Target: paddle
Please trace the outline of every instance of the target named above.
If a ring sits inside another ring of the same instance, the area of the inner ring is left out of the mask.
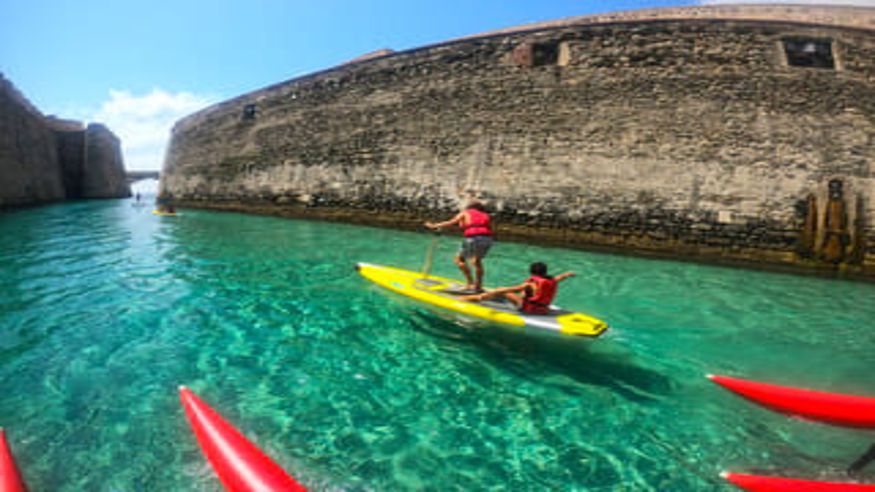
[[[422,272],[423,278],[427,278],[430,272],[432,266],[434,253],[440,237],[440,229],[433,231],[434,235],[431,242],[428,247],[425,256],[424,265],[423,263]]]

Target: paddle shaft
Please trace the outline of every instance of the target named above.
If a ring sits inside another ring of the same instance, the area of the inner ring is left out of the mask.
[[[422,273],[423,277],[427,277],[429,274],[432,267],[434,252],[436,248],[440,235],[440,231],[438,229],[435,233],[430,244],[427,249],[421,274]]]

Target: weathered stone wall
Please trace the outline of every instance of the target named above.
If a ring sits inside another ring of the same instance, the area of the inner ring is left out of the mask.
[[[126,181],[119,140],[103,125],[91,125],[86,129],[80,122],[45,117],[7,80],[0,75],[0,177],[0,207],[27,205],[82,198],[114,198],[130,196],[130,188]]]
[[[82,176],[85,169],[86,149],[85,127],[81,122],[72,120],[63,120],[55,118],[48,118],[48,122],[56,137],[58,158],[61,169],[65,191],[65,199],[82,198]]]
[[[44,124],[42,115],[31,106],[6,79],[0,76],[0,178],[0,206],[19,205],[35,202],[49,202],[64,199],[64,188],[62,178],[58,170],[54,133]]]
[[[570,245],[607,245],[627,249],[797,264],[847,264],[871,276],[875,258],[875,31],[857,27],[868,20],[875,27],[875,9],[816,9],[853,19],[855,27],[770,20],[756,7],[744,7],[750,19],[703,18],[701,7],[691,19],[630,20],[621,22],[562,22],[437,45],[345,65],[248,94],[187,117],[175,126],[162,178],[162,193],[191,204],[323,217],[338,213],[349,220],[378,222],[389,216],[447,214],[469,193],[485,199],[508,234],[551,239]],[[835,63],[833,68],[798,67],[787,62],[786,39],[825,40]],[[827,187],[830,180],[841,180],[841,197],[828,200]]]
[[[86,163],[82,178],[82,198],[102,198],[125,197],[130,196],[130,188],[126,180],[120,141],[107,127],[101,124],[91,123],[85,132],[87,145],[86,156]]]

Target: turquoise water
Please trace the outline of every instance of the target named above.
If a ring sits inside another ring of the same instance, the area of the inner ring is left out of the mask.
[[[352,267],[359,260],[419,269],[432,236],[352,226],[186,210],[177,218],[158,217],[124,200],[50,206],[0,215],[0,419],[27,482],[34,491],[216,491],[221,487],[196,446],[178,402],[177,385],[188,385],[312,490],[520,490],[673,491],[734,490],[719,481],[719,470],[762,471],[800,476],[836,476],[875,439],[875,435],[792,420],[759,409],[717,388],[702,376],[711,371],[782,383],[875,395],[875,286],[862,284],[499,243],[488,260],[488,284],[520,281],[529,262],[545,259],[554,271],[575,270],[579,276],[562,284],[558,303],[606,319],[613,327],[601,340],[525,338],[508,330],[456,325],[362,280]],[[438,244],[434,273],[457,277],[450,259],[458,241],[444,237]],[[865,476],[875,482],[875,464]]]

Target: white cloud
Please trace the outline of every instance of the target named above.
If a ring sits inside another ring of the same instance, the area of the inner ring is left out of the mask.
[[[704,5],[715,4],[729,4],[752,3],[766,3],[773,4],[777,3],[794,4],[838,5],[849,5],[858,6],[875,7],[875,0],[699,0],[699,3]]]
[[[110,90],[109,99],[103,103],[101,107],[86,119],[104,124],[120,138],[127,170],[158,170],[162,166],[165,148],[168,142],[172,125],[181,118],[214,103],[215,97],[195,94],[186,92],[172,93],[157,88],[148,93],[139,96],[123,90]]]

